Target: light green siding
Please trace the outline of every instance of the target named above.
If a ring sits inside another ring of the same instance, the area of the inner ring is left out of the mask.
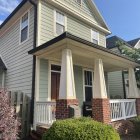
[[[61,12],[61,9],[57,9],[52,6],[43,0],[41,2],[41,3],[40,26],[40,41],[39,39],[40,44],[42,44],[56,37],[55,34],[54,25],[55,27],[54,18],[54,9],[56,10],[60,10]],[[86,40],[91,41],[91,29],[93,29],[93,28],[86,24],[82,21],[81,21],[77,18],[73,17],[73,16],[68,14],[63,11],[62,12],[66,15],[67,19],[67,31],[73,34]],[[105,48],[106,44],[106,38],[104,34],[104,33],[99,32],[99,45],[104,46]],[[83,5],[84,10],[82,11],[86,11],[86,12],[91,14],[86,3],[86,1]],[[64,1],[67,2],[69,1]]]
[[[42,101],[46,101],[48,96],[48,60],[42,59],[40,61],[40,73],[39,88],[39,100]]]
[[[98,23],[96,18],[94,14],[91,10],[88,4],[87,0],[82,0],[82,5],[80,5],[75,1],[77,0],[62,0],[62,2],[64,2],[67,6],[68,4],[70,8],[71,7],[75,9],[76,10],[77,10],[81,13],[91,18],[92,18],[92,21],[93,19],[95,23]]]
[[[83,103],[83,74],[82,67],[80,66],[74,66],[74,74],[75,82],[76,96],[79,102],[80,107],[82,107]]]
[[[33,60],[33,56],[28,54],[28,51],[32,49],[33,49],[33,40],[34,22],[34,10],[32,7],[29,11],[29,39],[21,44],[19,43],[20,41],[20,18],[14,23],[11,26],[1,37],[0,35],[0,54],[2,57],[7,67],[7,69],[5,77],[5,87],[12,91],[20,90],[21,91],[29,96],[31,96],[32,80],[32,72]]]
[[[109,92],[110,98],[120,98],[118,97],[124,98],[124,93],[123,84],[122,75],[122,71],[116,71],[114,72],[109,72],[108,75],[108,80]]]

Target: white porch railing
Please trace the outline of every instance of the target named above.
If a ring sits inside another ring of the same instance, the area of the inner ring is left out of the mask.
[[[136,103],[135,105],[136,100],[134,99],[120,99],[116,100],[110,100],[111,116],[111,121],[115,121],[129,118],[137,116],[136,109]]]
[[[49,102],[36,102],[36,124],[39,124],[37,125],[42,124],[50,125],[56,120],[55,118],[56,106],[56,102],[49,101],[51,102],[47,101]]]

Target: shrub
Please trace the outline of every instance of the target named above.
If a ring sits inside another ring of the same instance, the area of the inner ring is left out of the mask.
[[[16,119],[16,115],[14,109],[10,104],[10,100],[8,94],[8,92],[6,90],[2,89],[0,89],[0,139],[12,140],[16,140],[18,138],[17,134],[18,136],[18,132],[19,128],[18,130],[20,124],[17,118]]]
[[[94,121],[90,118],[81,118],[77,119],[68,119],[64,120],[56,121],[51,127],[43,136],[42,140],[120,140],[120,138],[118,134],[111,126],[107,125]]]
[[[134,136],[140,138],[140,116],[137,117],[132,120],[132,121],[134,125]]]

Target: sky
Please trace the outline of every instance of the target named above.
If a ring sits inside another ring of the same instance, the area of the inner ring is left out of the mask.
[[[94,0],[94,1],[103,17],[105,20],[109,28],[112,33],[111,36],[114,35],[116,35],[122,38],[127,41],[130,40],[140,37],[140,7],[140,0]],[[13,10],[21,1],[22,0],[0,0],[0,25],[4,20]]]

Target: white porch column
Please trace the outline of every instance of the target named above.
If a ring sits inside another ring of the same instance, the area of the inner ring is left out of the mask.
[[[127,97],[128,98],[140,98],[138,93],[137,84],[135,76],[134,68],[129,68],[129,91]]]
[[[70,49],[64,49],[62,52],[61,72],[60,85],[59,95],[59,99],[76,99],[75,87],[74,76],[73,72],[73,68],[72,53]]]
[[[110,117],[110,110],[109,99],[107,98],[107,94],[105,80],[104,73],[103,64],[101,59],[97,59],[96,61],[95,59],[94,72],[94,83],[93,92],[92,109],[92,115],[93,119],[94,119],[101,122],[108,124],[109,124],[111,120]]]
[[[78,100],[76,99],[75,86],[73,70],[73,68],[72,53],[70,49],[64,49],[62,53],[61,72],[60,83],[59,98],[56,102],[56,119],[64,119],[69,118],[69,106],[72,105],[78,105]]]
[[[93,94],[93,98],[107,98],[107,94],[105,80],[104,73],[103,64],[101,59],[97,59],[96,61],[95,59],[94,74],[94,83]]]

